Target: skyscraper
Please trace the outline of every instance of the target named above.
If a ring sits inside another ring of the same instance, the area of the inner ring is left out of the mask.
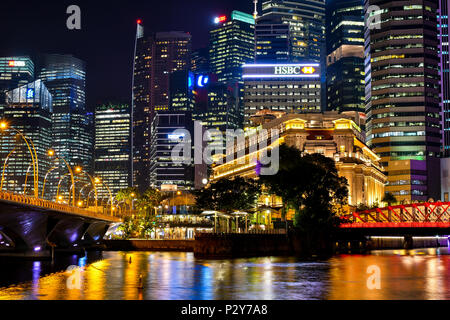
[[[441,142],[440,123],[438,55],[437,18],[438,1],[418,0],[411,2],[405,2],[378,0],[365,0],[365,9],[368,13],[370,6],[379,6],[376,11],[371,12],[370,21],[365,27],[366,112],[368,117],[367,128],[367,142],[380,157],[382,165],[387,168],[388,178],[387,191],[395,195],[399,201],[427,201],[430,197],[438,200],[440,196],[439,185],[439,162],[436,157],[440,151]]]
[[[275,17],[270,16],[259,18],[255,26],[255,62],[260,63],[266,62],[269,63],[284,63],[295,60],[292,55],[290,36],[290,28],[289,24],[283,23],[282,24],[281,17]]]
[[[167,111],[170,103],[169,90],[170,74],[177,71],[189,69],[191,57],[191,34],[179,31],[154,33],[146,35],[140,21],[138,21],[134,62],[133,81],[133,153],[133,185],[143,191],[156,182],[155,169],[156,126],[155,117],[158,111]]]
[[[311,62],[324,62],[325,26],[325,0],[267,0],[262,2],[262,16],[258,18],[257,23],[279,25],[280,23],[289,25],[289,58],[291,62],[297,62],[307,60]]]
[[[439,0],[438,30],[439,44],[440,67],[439,67],[441,78],[441,108],[443,115],[443,152],[445,157],[450,157],[450,70],[449,47],[448,26],[449,22],[448,15],[449,4],[448,0]]]
[[[255,42],[254,33],[254,19],[251,15],[238,11],[233,11],[230,19],[226,16],[217,17],[215,21],[217,26],[210,32],[209,50],[210,60],[210,69],[212,73],[217,75],[219,82],[226,83],[242,82],[242,65],[254,61]]]
[[[31,140],[26,143],[21,137],[11,130],[2,131],[1,140],[1,144],[2,158],[7,160],[4,183],[4,190],[28,194],[33,194],[33,177],[35,170],[39,173],[35,176],[39,179],[38,187],[42,187],[43,181],[50,164],[50,160],[47,156],[47,150],[50,148],[52,140],[51,132],[52,126],[51,120],[52,108],[52,96],[44,84],[40,79],[6,92],[6,105],[4,109],[4,117],[10,127],[20,131],[25,136]],[[27,143],[36,151],[38,162],[34,167],[31,155]],[[49,194],[45,193],[47,199]]]
[[[0,106],[4,105],[6,97],[5,92],[11,90],[28,83],[34,81],[34,64],[32,60],[28,57],[0,57]]]
[[[129,106],[124,104],[106,104],[96,107],[95,113],[95,162],[94,160],[95,175],[101,178],[109,187],[113,193],[125,188],[131,186],[131,118]],[[103,188],[99,188],[99,198],[107,197],[107,191]]]
[[[283,46],[277,53],[276,58],[280,59],[280,63],[286,63],[281,57],[288,51],[288,62],[295,63],[311,63],[313,62],[321,64],[321,109],[326,109],[326,57],[325,34],[325,0],[266,0],[262,2],[262,15],[257,19],[258,29],[258,39],[261,38],[259,30],[266,24],[271,25],[277,29],[272,29],[272,44],[281,46],[282,34],[288,32],[280,29],[280,24],[284,24],[289,26],[289,39],[287,48]],[[265,51],[272,55],[274,54],[269,51],[272,45],[268,45],[268,49],[258,45],[257,51]],[[272,64],[278,61],[271,61]]]
[[[92,114],[86,107],[86,96],[85,92],[86,80],[86,70],[85,63],[81,60],[71,55],[48,54],[42,57],[38,76],[45,84],[52,95],[53,99],[52,132],[52,147],[60,157],[65,159],[72,165],[81,165],[85,171],[92,172],[93,148],[93,122]]]
[[[364,112],[365,104],[364,55],[364,7],[363,0],[327,0],[326,21],[327,69],[327,110],[346,111],[355,111]]]

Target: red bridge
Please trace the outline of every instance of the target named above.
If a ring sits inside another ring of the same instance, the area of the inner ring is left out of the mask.
[[[340,228],[342,232],[354,232],[366,235],[421,235],[425,236],[446,235],[450,235],[450,202],[426,202],[424,203],[417,203],[376,208],[354,213],[341,217],[342,221]]]

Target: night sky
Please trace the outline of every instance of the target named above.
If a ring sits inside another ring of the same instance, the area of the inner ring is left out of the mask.
[[[208,45],[208,32],[214,26],[212,21],[215,16],[223,14],[229,15],[233,9],[253,13],[253,0],[135,0],[113,1],[100,0],[78,1],[74,0],[42,1],[21,0],[19,1],[2,1],[0,13],[0,56],[13,55],[35,55],[41,53],[49,53],[72,54],[87,62],[87,104],[91,108],[100,103],[111,101],[130,103],[131,89],[132,61],[137,18],[142,19],[146,31],[169,31],[176,30],[190,32],[193,37],[193,49]],[[66,12],[67,7],[73,3],[81,7],[81,30],[67,30],[66,21],[69,16]]]

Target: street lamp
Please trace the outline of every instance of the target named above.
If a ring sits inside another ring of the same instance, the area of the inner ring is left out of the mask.
[[[95,212],[97,212],[98,204],[98,194],[96,184],[100,182],[99,181],[98,178],[93,178],[90,174],[83,170],[81,166],[76,166],[75,169],[75,173],[82,173],[86,175],[90,180],[93,186],[95,195]]]
[[[51,157],[55,156],[57,160],[60,160],[64,162],[64,163],[67,167],[71,177],[72,189],[72,206],[75,207],[75,192],[74,181],[74,177],[72,169],[65,159],[63,158],[59,158],[55,151],[53,149],[49,149],[47,153],[49,157]]]
[[[97,177],[95,177],[94,180],[97,183],[102,183],[106,188],[109,194],[110,198],[110,207],[111,215],[113,215],[113,199],[111,191],[107,184],[101,179]]]
[[[1,121],[0,124],[0,130],[4,131],[5,130],[10,129],[17,133],[23,140],[26,144],[30,153],[32,161],[33,168],[34,188],[34,194],[35,198],[39,198],[38,172],[38,162],[36,150],[32,141],[31,138],[25,136],[23,133],[16,129],[10,126],[9,125],[6,121]],[[2,178],[1,187],[3,186],[3,180],[4,178],[2,174]]]

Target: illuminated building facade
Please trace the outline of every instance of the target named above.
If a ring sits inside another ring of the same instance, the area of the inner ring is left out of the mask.
[[[438,156],[441,148],[439,85],[439,70],[437,16],[438,1],[418,0],[403,2],[378,0],[365,0],[365,11],[372,5],[381,8],[372,14],[373,22],[365,30],[365,72],[366,82],[367,143],[381,158],[381,163],[387,169],[388,181],[386,191],[391,193],[400,201],[426,201],[430,198],[436,199],[440,198],[440,173]]]
[[[254,61],[255,44],[254,29],[254,20],[253,16],[239,11],[233,11],[230,20],[226,15],[216,18],[217,27],[210,31],[209,51],[210,61],[210,71],[218,76],[218,82],[227,83],[242,82],[242,65]]]
[[[299,0],[267,0],[262,2],[262,13],[257,22],[270,21],[289,25],[289,42],[290,62],[296,62],[308,60],[320,63],[324,61],[325,27],[325,0],[311,0],[307,1]]]
[[[278,117],[257,127],[256,132],[264,128],[271,137],[271,130],[275,129],[279,130],[279,139],[269,142],[268,148],[271,149],[281,144],[297,147],[304,154],[318,153],[335,160],[339,175],[347,179],[349,187],[349,193],[348,204],[355,207],[360,204],[371,205],[382,200],[384,193],[384,186],[386,179],[383,169],[379,163],[380,158],[364,144],[364,135],[357,123],[359,123],[359,114],[355,112],[340,114],[336,112],[327,112],[323,113],[287,114]],[[248,131],[245,140],[245,155],[239,155],[244,145],[236,143],[234,147],[227,151],[227,156],[233,155],[233,160],[227,159],[223,164],[213,167],[212,181],[222,178],[231,178],[237,176],[257,178],[257,161],[260,160],[262,149],[250,154],[248,150],[258,150],[251,145],[258,142],[255,136],[255,131]]]
[[[155,116],[158,111],[168,111],[170,102],[169,91],[170,75],[177,71],[189,69],[191,60],[191,34],[177,31],[153,33],[146,35],[140,21],[138,21],[136,38],[135,55],[133,65],[133,92],[132,111],[133,133],[132,137],[133,143],[133,161],[132,165],[133,177],[133,185],[143,191],[150,186],[151,181],[155,181],[154,170],[155,145],[156,134],[151,130],[155,127]]]
[[[52,97],[49,91],[41,80],[36,80],[13,90],[6,92],[6,105],[4,109],[4,117],[10,126],[18,130],[24,135],[32,140],[39,161],[38,166],[39,187],[42,188],[42,184],[46,173],[50,166],[50,160],[47,156],[47,150],[51,147],[52,139],[52,123],[51,119],[52,111]],[[7,160],[7,164],[5,172],[5,181],[2,189],[19,193],[33,194],[33,169],[32,160],[29,149],[23,139],[14,132],[10,130],[6,130],[2,132],[1,138],[2,158]],[[45,192],[45,197],[49,199],[49,194]]]
[[[131,186],[131,118],[129,106],[124,104],[108,104],[96,107],[95,114],[95,162],[94,160],[95,175],[101,178],[109,187],[114,194],[120,190]],[[107,190],[104,188],[99,188],[99,197],[103,198],[107,196]]]
[[[66,159],[70,165],[80,165],[88,172],[92,172],[93,156],[93,114],[86,107],[86,67],[83,61],[71,55],[66,55],[50,54],[42,57],[38,78],[42,80],[52,95],[53,99],[52,130],[52,147],[60,157]]]
[[[289,113],[312,112],[321,112],[321,95],[320,66],[318,63],[299,63],[297,64],[248,64],[243,66],[244,92],[244,108],[245,116],[244,123],[248,126],[250,117],[262,110],[280,111]]]
[[[201,183],[201,179],[206,176],[206,167],[194,164],[194,122],[192,112],[187,111],[183,112],[168,111],[166,112],[158,112],[156,119],[156,156],[154,157],[155,165],[155,178],[154,185],[163,190],[168,187],[178,190],[191,190],[196,188]],[[191,164],[178,163],[172,162],[172,151],[174,147],[183,141],[189,144],[191,154],[189,155],[182,152],[178,153],[177,156],[190,158]],[[186,132],[182,133],[174,132],[177,130],[184,130],[190,133],[191,139],[186,135]]]
[[[28,57],[0,57],[0,106],[4,106],[6,97],[5,95],[6,91],[12,90],[20,86],[20,85],[24,85],[34,80],[34,64],[32,60]]]
[[[210,73],[209,52],[209,50],[206,46],[205,48],[201,48],[192,52],[191,59],[191,71],[198,73]]]
[[[363,0],[332,0],[327,2],[326,24],[327,66],[326,72],[327,74],[327,110],[346,111],[354,111],[365,112],[365,90],[364,67],[364,7]]]
[[[281,22],[281,17],[276,20],[271,20],[275,17],[262,17],[257,20],[255,27],[255,63],[272,63],[276,62],[285,63],[293,61],[290,38],[290,26]]]
[[[449,4],[448,0],[439,0],[438,30],[438,35],[440,44],[439,47],[440,64],[439,68],[441,77],[441,108],[443,115],[443,151],[445,157],[450,157],[450,71],[449,48],[448,26],[449,22],[448,16]]]

